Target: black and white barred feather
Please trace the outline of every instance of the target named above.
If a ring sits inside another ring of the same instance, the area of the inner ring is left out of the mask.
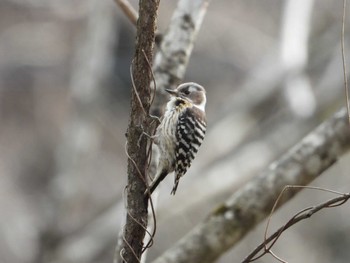
[[[203,142],[206,130],[206,122],[201,113],[199,109],[195,107],[191,107],[183,111],[179,118],[176,131],[175,166],[175,175],[174,186],[171,193],[175,195],[179,182],[180,178],[186,173],[197,153],[199,148]]]

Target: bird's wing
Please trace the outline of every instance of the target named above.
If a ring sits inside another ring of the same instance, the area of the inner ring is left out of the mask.
[[[194,107],[186,109],[180,114],[176,129],[176,136],[175,159],[175,178],[174,187],[171,193],[175,194],[179,180],[186,172],[190,166],[199,148],[203,141],[205,135],[206,129],[206,122],[205,115],[202,114],[200,110]]]

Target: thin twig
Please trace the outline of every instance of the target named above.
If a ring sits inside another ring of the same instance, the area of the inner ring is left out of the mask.
[[[151,233],[147,230],[147,227],[146,227],[137,220],[136,218],[131,215],[132,214],[128,212],[128,214],[134,221],[135,222],[142,227],[145,231],[151,238],[147,245],[147,247],[146,245],[143,249],[143,251],[148,248],[148,246],[151,242],[153,245],[154,240],[153,242],[153,237]]]
[[[130,67],[130,73],[131,77],[132,85],[133,88],[138,101],[145,115],[148,115],[145,110],[143,106],[142,102],[140,98],[136,87],[134,81],[133,72],[134,60],[133,60]]]
[[[146,232],[150,237],[150,239],[146,245],[146,246],[143,247],[142,252],[143,254],[145,250],[153,245],[154,241],[154,237],[156,233],[156,220],[155,211],[152,199],[150,195],[149,196],[148,200],[149,198],[152,214],[152,216],[154,224],[154,228],[151,234],[140,222],[138,222],[128,211],[128,215],[138,224],[143,228],[144,228]],[[137,166],[136,163],[131,157],[128,153],[127,148],[127,143],[126,141],[125,148],[125,152],[128,158],[132,161],[134,165],[137,170],[140,177],[145,184],[147,189],[149,188],[149,186],[146,179],[143,177],[141,172]],[[150,147],[152,146],[152,142],[151,140]],[[150,152],[152,151],[148,151],[148,154],[152,153]]]
[[[287,185],[283,189],[275,202],[270,214],[268,218],[267,224],[265,230],[264,236],[265,246],[264,250],[270,252],[271,249],[277,241],[285,229],[281,227],[281,230],[271,244],[267,247],[266,239],[267,235],[268,228],[273,214],[281,197],[283,196],[284,192],[288,190],[288,189],[297,188],[309,189],[323,191],[339,195],[343,195],[343,193],[336,191],[319,187],[310,186],[292,185]],[[287,225],[296,218],[300,215],[305,212],[313,209],[313,207],[309,207],[302,210],[295,214],[288,222],[285,226]]]
[[[127,205],[125,196],[125,192],[127,189],[127,185],[124,189],[123,193],[124,207],[125,207],[128,214],[133,220],[135,222],[143,228],[144,228],[146,233],[150,236],[150,239],[146,245],[146,246],[143,247],[141,255],[142,254],[143,254],[145,250],[149,248],[153,245],[154,241],[155,232],[156,228],[156,224],[155,211],[153,203],[151,197],[150,200],[150,204],[152,212],[154,223],[154,231],[151,233],[134,217],[130,214],[127,208]],[[123,249],[121,249],[120,254],[120,256],[124,263],[125,262],[124,257],[123,258],[122,253]],[[123,240],[125,240],[125,238],[123,235]],[[135,253],[133,250],[133,254],[135,255]],[[125,227],[124,225],[123,229]],[[125,232],[123,231],[122,231],[123,233]]]
[[[134,250],[127,241],[124,235],[124,234],[122,236],[122,238],[123,240],[129,248],[135,257],[138,261],[139,263],[140,261],[140,260],[137,256]],[[124,206],[127,211],[127,204],[125,196],[125,193],[128,187],[129,186],[125,186],[123,193],[122,199],[124,200]],[[123,253],[125,251],[123,247],[120,251],[120,256],[122,260],[123,263],[127,263],[127,260],[124,258]],[[125,234],[124,230],[125,226],[124,224],[122,231],[123,234],[124,232]],[[127,212],[130,217],[134,219],[129,212]],[[137,221],[136,222],[140,225]],[[143,227],[142,224],[141,226]]]
[[[339,195],[343,195],[343,193],[329,189],[327,189],[319,187],[310,186],[294,185],[286,185],[281,192],[276,200],[268,218],[264,234],[264,241],[266,241],[267,234],[268,230],[271,220],[273,214],[279,202],[285,191],[289,190],[287,189],[298,188],[309,189],[323,191]],[[265,246],[265,250],[269,250],[274,244],[277,240],[278,238],[278,236],[274,242],[273,242],[269,248],[266,248]],[[303,210],[301,211],[294,216],[296,216],[305,211]]]
[[[127,17],[131,22],[133,24],[136,26],[137,25],[138,15],[137,11],[136,11],[130,3],[126,0],[114,0],[116,4],[118,4],[121,9],[125,14]]]
[[[149,194],[148,199],[150,203],[151,211],[152,212],[153,224],[154,224],[152,234],[150,234],[150,239],[142,252],[142,254],[145,250],[153,245],[153,240],[156,233],[157,226],[157,222],[156,217],[155,210],[152,198],[149,190],[149,186],[146,179],[145,185],[146,184],[147,191]],[[152,153],[152,141],[151,139],[150,147],[148,152],[149,160],[150,160],[148,164],[147,171],[148,172],[149,167],[151,159]]]
[[[139,169],[139,168],[134,160],[132,159],[127,150],[127,143],[126,141],[125,148],[125,152],[128,158],[129,159],[131,160],[137,170],[141,180],[146,183],[146,182],[140,170]]]
[[[346,0],[343,0],[343,11],[342,22],[341,41],[341,49],[342,57],[343,69],[344,85],[346,101],[347,110],[349,122],[350,125],[350,111],[349,92],[347,78],[347,66],[346,62],[344,42],[346,41],[344,40],[345,34],[345,29],[346,9]]]
[[[151,100],[150,105],[152,106],[156,93],[156,88],[157,90],[155,78],[152,68],[152,66],[144,50],[142,48],[142,52],[147,63],[150,69],[152,77],[153,86],[154,86],[152,99]]]
[[[132,247],[123,235],[123,240],[127,246],[128,246],[132,253],[134,255],[138,262],[141,262],[139,258],[138,259],[137,255]],[[125,259],[124,260],[125,262]]]
[[[152,246],[154,242],[154,237],[156,233],[156,226],[157,226],[156,222],[155,209],[154,207],[152,198],[150,197],[149,199],[152,212],[152,216],[154,224],[153,230],[151,234],[147,229],[147,233],[150,235],[150,239],[144,248],[145,249],[141,252],[143,253],[144,251]]]
[[[285,261],[279,257],[270,250],[267,252],[271,255],[277,260],[283,263],[287,263],[289,262]]]
[[[157,222],[156,217],[155,210],[152,198],[149,190],[149,186],[146,179],[145,185],[146,183],[147,193],[149,193],[148,197],[149,203],[150,201],[151,213],[152,211],[153,225],[154,223],[152,234],[150,234],[150,239],[146,245],[145,248],[142,253],[148,248],[152,246],[153,244],[153,240],[156,233],[157,226]],[[150,147],[150,148],[148,152],[149,159],[151,162],[152,150],[152,142],[151,140]],[[149,169],[150,162],[148,164],[147,171],[148,173],[148,167]]]
[[[152,234],[148,231],[146,232],[150,234],[150,239],[144,248],[142,252],[143,253],[148,248],[152,246],[154,242],[153,241],[154,237],[156,233],[157,223],[156,219],[155,210],[153,202],[151,195],[149,195],[148,198],[150,204],[152,215],[153,220],[154,224]],[[146,169],[146,170],[148,174],[148,171],[152,157],[152,146],[153,142],[154,141],[150,140],[150,145],[148,150],[147,155],[149,159],[148,165]],[[149,192],[149,186],[147,180],[146,178],[145,183],[147,190],[148,194]]]
[[[264,255],[268,253],[272,254],[271,248],[276,241],[281,235],[283,232],[300,221],[309,218],[314,214],[325,208],[331,208],[339,206],[347,202],[350,198],[350,193],[340,193],[336,191],[329,190],[316,187],[304,187],[306,188],[320,190],[338,194],[342,195],[341,196],[334,198],[328,200],[318,205],[306,208],[300,211],[293,216],[286,224],[281,227],[270,236],[267,239],[266,235],[263,242],[251,253],[241,262],[243,263],[252,262],[260,258]],[[293,188],[293,186],[286,186],[281,193],[286,191],[286,189]],[[275,203],[274,208],[278,205],[276,204],[280,198],[281,194]],[[297,189],[302,186],[296,186]],[[266,246],[272,242],[272,245]],[[269,220],[270,220],[270,215]]]
[[[122,249],[121,249],[119,254],[121,259],[122,259],[122,262],[128,263],[127,262],[124,257],[123,254],[124,250],[125,251],[123,247]],[[124,241],[124,236],[123,239]]]

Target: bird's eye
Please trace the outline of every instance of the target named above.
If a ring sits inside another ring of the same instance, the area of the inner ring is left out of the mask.
[[[190,93],[190,91],[189,90],[185,90],[184,93],[185,95],[189,95]]]

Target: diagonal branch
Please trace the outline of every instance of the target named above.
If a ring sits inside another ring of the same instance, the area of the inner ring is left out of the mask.
[[[324,171],[334,164],[343,153],[350,148],[350,131],[347,120],[347,110],[343,109],[323,123],[277,161],[270,165],[268,169],[230,197],[227,201],[209,215],[207,219],[202,222],[176,244],[157,259],[154,263],[167,262],[194,262],[212,262],[243,238],[252,228],[268,216],[278,195],[286,185],[306,185],[316,178]],[[288,195],[281,199],[280,205],[288,201],[298,192],[300,188],[294,188]]]

